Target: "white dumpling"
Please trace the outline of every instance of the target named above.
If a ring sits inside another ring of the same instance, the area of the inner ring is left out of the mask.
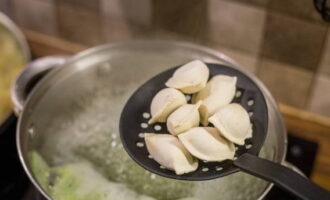
[[[164,167],[168,169],[173,170],[178,175],[195,171],[198,167],[198,161],[189,153],[178,139],[178,138],[172,135],[168,134],[159,134],[145,133],[145,140],[147,149],[150,154],[154,160]]]
[[[170,133],[175,136],[190,129],[190,128],[197,127],[199,124],[200,120],[200,116],[198,110],[201,104],[201,101],[196,104],[187,104],[180,107],[176,110],[168,117],[167,122],[167,128]]]
[[[212,78],[203,89],[193,96],[193,103],[198,101],[203,100],[202,104],[199,109],[201,119],[201,123],[205,126],[209,125],[208,124],[208,118],[216,112],[220,108],[225,105],[229,104],[233,100],[236,91],[236,87],[237,77],[233,77],[224,75],[217,75]]]
[[[182,66],[175,71],[173,75],[165,84],[168,87],[174,88],[178,89],[184,93],[190,94],[195,93],[199,91],[203,88],[204,88],[207,82],[209,75],[209,70],[207,66],[202,62],[198,60],[194,60]]]
[[[228,159],[233,159],[235,154],[235,148],[233,143],[227,140],[220,135],[216,128],[210,127],[197,127],[189,130],[179,135],[179,139],[189,152],[195,157],[205,161],[215,162],[216,161],[222,161]]]
[[[209,118],[209,122],[211,122],[220,132],[223,136],[234,143],[241,145],[243,145],[245,140],[246,139],[252,137],[252,125],[251,125],[249,116],[247,112],[241,105],[236,103],[232,103],[221,108],[213,115]]]
[[[185,96],[181,92],[176,89],[172,88],[166,88],[161,90],[156,94],[152,100],[150,109],[152,118],[149,121],[150,124],[157,122],[166,122],[167,118],[174,110],[183,105],[186,104],[186,100]]]

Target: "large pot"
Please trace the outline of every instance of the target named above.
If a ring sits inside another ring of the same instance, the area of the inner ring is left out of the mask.
[[[271,190],[272,184],[240,172],[220,179],[200,182],[187,182],[168,179],[150,174],[136,164],[128,157],[120,144],[118,133],[118,119],[123,106],[130,95],[138,86],[154,75],[166,69],[186,62],[193,59],[200,59],[207,62],[220,63],[237,68],[255,80],[263,92],[266,98],[269,112],[269,127],[266,141],[260,155],[275,162],[284,164],[287,145],[287,139],[286,130],[280,113],[275,101],[263,84],[253,75],[247,72],[237,63],[223,54],[204,47],[184,43],[165,41],[132,41],[91,48],[68,59],[60,57],[52,58],[45,58],[30,64],[17,80],[12,95],[19,118],[17,129],[17,144],[21,161],[30,179],[45,197],[51,199],[68,198],[68,192],[62,191],[65,184],[65,179],[75,179],[75,189],[70,188],[70,195],[89,195],[88,190],[99,184],[85,176],[92,170],[81,170],[81,165],[68,163],[92,163],[93,169],[108,179],[96,178],[105,185],[112,187],[118,187],[118,182],[129,186],[119,186],[128,190],[127,194],[133,194],[132,190],[157,199],[178,199],[184,197],[194,196],[200,199],[261,199]],[[31,84],[31,80],[48,70],[52,68],[27,96],[26,91],[27,85]],[[52,167],[50,171],[44,168],[47,164]],[[97,187],[97,191],[108,191]],[[78,176],[71,171],[81,172]],[[111,184],[103,182],[111,180]],[[76,188],[83,187],[82,191]]]
[[[10,87],[12,83],[17,75],[22,69],[26,63],[30,61],[30,52],[26,40],[24,36],[17,26],[4,14],[0,11],[0,103],[0,134],[5,127],[5,123],[9,118],[12,108],[10,98]]]

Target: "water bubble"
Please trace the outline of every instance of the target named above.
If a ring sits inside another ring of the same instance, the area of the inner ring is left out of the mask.
[[[31,124],[29,128],[28,129],[28,133],[32,139],[35,135],[35,131],[34,124]]]
[[[151,179],[155,179],[156,177],[156,175],[155,174],[151,174],[150,177]]]
[[[186,101],[190,101],[191,100],[191,96],[189,95],[185,95]]]
[[[116,147],[117,144],[116,141],[112,141],[111,144],[112,147]]]
[[[87,130],[87,126],[84,122],[82,125],[81,123],[80,130],[82,131],[86,131]]]
[[[153,159],[153,158],[149,153],[148,157],[149,159]]]
[[[144,133],[140,133],[137,135],[141,138],[144,138]]]
[[[252,148],[252,144],[249,144],[245,145],[245,148],[248,149]]]
[[[105,76],[110,72],[112,67],[111,67],[110,63],[102,63],[104,64],[100,64],[98,67],[98,71],[97,69],[98,76]]]
[[[99,120],[104,120],[105,116],[101,113],[99,113],[96,115],[96,119]]]

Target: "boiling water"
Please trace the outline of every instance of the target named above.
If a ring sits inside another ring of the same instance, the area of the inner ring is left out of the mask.
[[[121,64],[120,68],[111,71],[111,66],[103,65],[93,87],[79,96],[75,96],[67,108],[63,109],[61,103],[56,104],[59,100],[54,103],[55,110],[50,110],[49,104],[41,108],[45,114],[45,118],[52,112],[51,120],[46,120],[43,122],[37,121],[43,124],[48,123],[46,128],[44,128],[42,133],[38,133],[38,124],[36,124],[36,134],[41,137],[37,145],[30,144],[32,150],[37,150],[52,167],[60,166],[83,161],[88,161],[107,179],[112,182],[124,184],[131,190],[154,198],[160,200],[174,200],[187,197],[193,197],[198,200],[210,199],[214,200],[223,199],[229,200],[252,199],[257,199],[265,189],[267,182],[244,173],[237,173],[221,178],[214,180],[198,182],[179,181],[158,176],[147,171],[138,165],[131,159],[123,148],[119,136],[119,129],[118,131],[120,113],[126,101],[131,94],[143,80],[136,80],[136,77],[150,77],[154,74],[178,63],[184,61],[184,59],[171,57],[172,64],[168,64],[168,56],[160,57],[153,55],[148,60],[145,56],[143,61],[131,57],[135,54],[130,54],[131,56],[125,58],[126,65]],[[261,156],[271,158],[271,147],[267,145],[262,149]],[[167,63],[164,67],[152,68],[146,66],[160,66],[160,63]],[[124,71],[125,78],[119,76],[118,69]],[[132,65],[142,70],[133,70]],[[132,58],[132,63],[127,63],[129,58]],[[87,180],[85,184],[95,184]],[[54,115],[57,108],[61,111]],[[54,93],[59,95],[61,90]],[[109,84],[109,80],[116,82]],[[67,104],[69,99],[64,99]],[[108,77],[107,72],[111,72]],[[147,68],[151,70],[143,70]]]
[[[109,90],[101,89],[104,86],[96,87],[91,94],[86,93],[75,102],[71,104],[70,114],[52,122],[47,130],[41,146],[38,150],[46,159],[51,166],[55,166],[87,160],[110,181],[125,184],[129,188],[139,193],[147,195],[159,200],[172,200],[187,197],[194,197],[197,199],[211,199],[215,200],[220,199],[245,199],[257,199],[265,188],[268,183],[255,177],[242,173],[238,173],[214,180],[198,182],[191,182],[168,179],[151,173],[138,166],[126,153],[121,144],[118,131],[118,124],[121,110],[129,95],[127,91],[132,91],[137,87],[133,84]],[[266,156],[267,149],[263,149],[262,155]]]

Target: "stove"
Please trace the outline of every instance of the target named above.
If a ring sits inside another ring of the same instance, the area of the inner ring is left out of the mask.
[[[0,169],[0,200],[45,200],[29,180],[24,171],[20,163],[16,146],[15,132],[17,120],[14,114],[11,114],[5,122],[0,128],[0,156],[1,160]],[[309,177],[312,171],[318,147],[317,143],[298,138],[289,134],[288,139],[288,145],[287,160],[296,166]],[[296,198],[281,189],[275,186],[265,198],[265,200],[291,200]]]

